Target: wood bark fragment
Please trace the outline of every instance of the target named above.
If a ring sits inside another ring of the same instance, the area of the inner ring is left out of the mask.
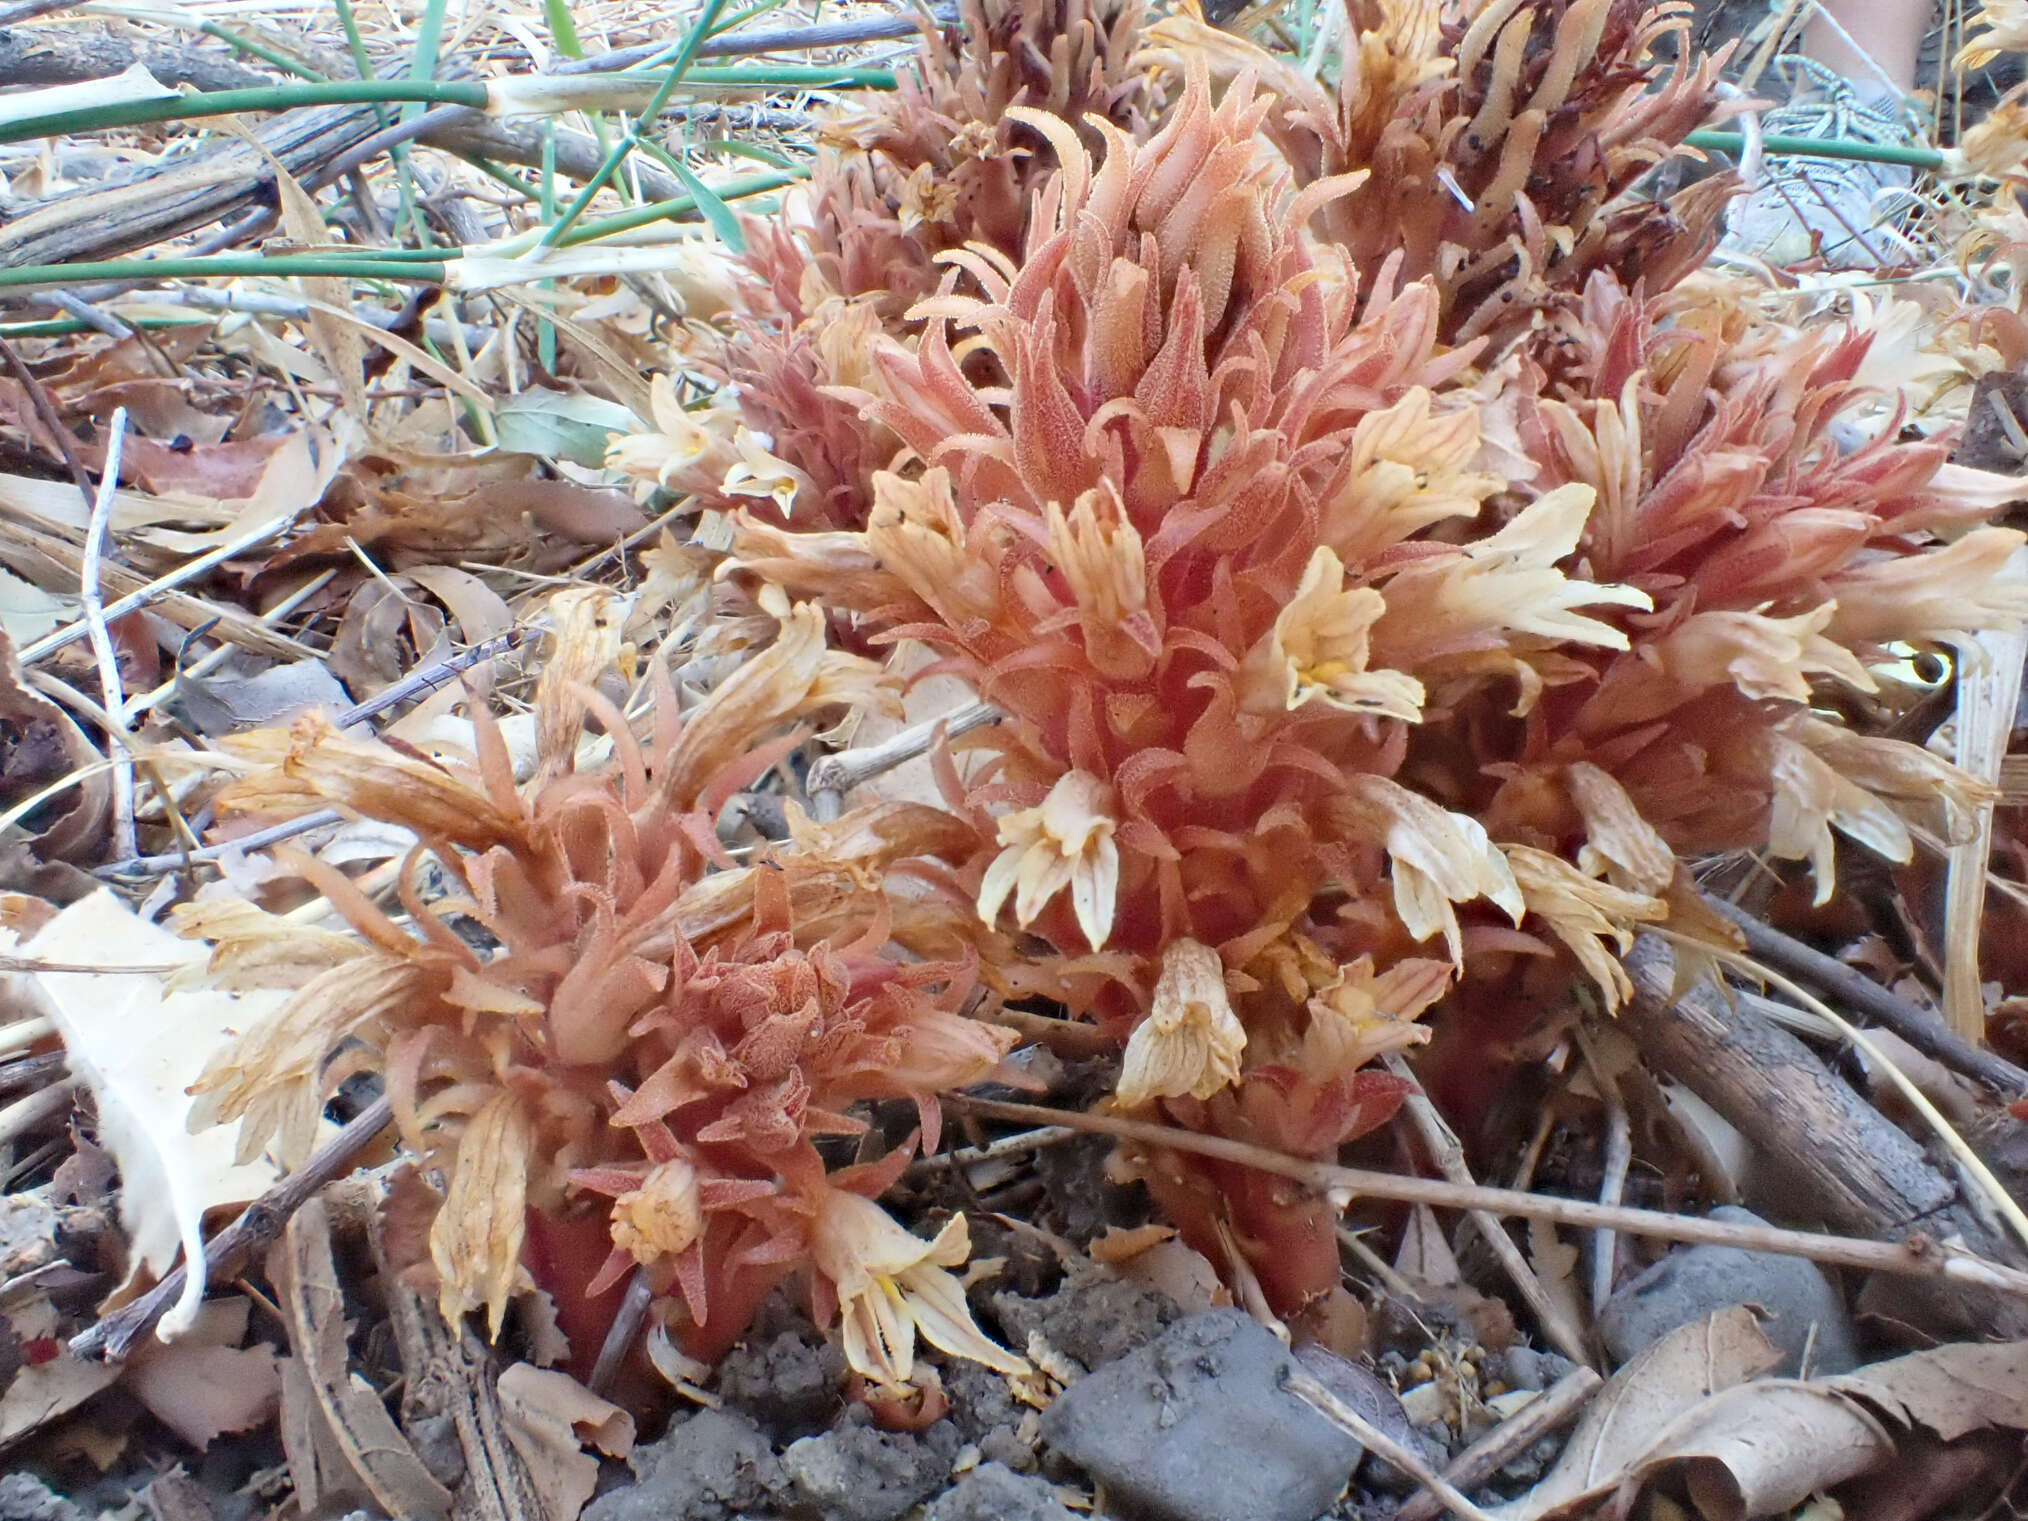
[[[1624,963],[1636,991],[1618,1015],[1618,1023],[1639,1045],[1648,1063],[1680,1082],[1730,1122],[1784,1180],[1784,1212],[1794,1218],[1819,1219],[1846,1233],[1903,1242],[1958,1240],[1989,1261],[2017,1261],[2009,1242],[1992,1231],[1963,1197],[1956,1183],[1932,1167],[1921,1146],[1837,1077],[1802,1042],[1752,1010],[1732,1004],[1716,988],[1704,983],[1673,999],[1674,957],[1665,942],[1643,935]],[[2028,1336],[2028,1305],[1956,1283],[1923,1291],[1933,1310],[1979,1334]]]

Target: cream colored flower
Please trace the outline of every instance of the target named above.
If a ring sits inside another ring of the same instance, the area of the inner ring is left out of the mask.
[[[772,499],[785,518],[792,513],[797,493],[812,486],[804,472],[769,453],[772,441],[741,425],[736,430],[733,442],[738,458],[725,473],[721,488],[730,495]]]
[[[897,219],[902,230],[907,233],[924,223],[938,224],[951,221],[959,203],[959,187],[955,184],[938,178],[932,165],[926,162],[917,167],[903,184],[897,205]]]
[[[1452,905],[1484,897],[1498,905],[1518,925],[1524,913],[1524,900],[1504,857],[1474,817],[1450,812],[1421,795],[1377,775],[1350,777],[1347,793],[1329,806],[1350,815],[1349,827],[1381,838],[1390,858],[1395,913],[1412,938],[1421,941],[1441,932],[1453,964],[1462,964],[1462,934]]]
[[[703,1222],[697,1174],[691,1163],[679,1157],[658,1164],[642,1178],[639,1187],[618,1196],[611,1211],[611,1237],[614,1245],[630,1254],[637,1262],[645,1265],[677,1256],[694,1244],[701,1234]]]
[[[1137,1107],[1158,1098],[1187,1095],[1202,1101],[1238,1081],[1247,1037],[1231,1006],[1224,979],[1224,966],[1216,950],[1192,939],[1175,941],[1164,951],[1150,1011],[1135,1027],[1127,1045],[1116,1095],[1124,1106]]]
[[[1973,24],[1984,29],[1971,36],[1957,56],[1956,68],[1975,69],[1983,66],[2003,51],[2028,48],[2028,0],[1983,0],[1983,5]]]
[[[817,1269],[831,1283],[840,1304],[842,1344],[849,1366],[866,1378],[887,1386],[906,1383],[912,1374],[916,1332],[940,1349],[1010,1375],[1027,1371],[1027,1363],[986,1338],[971,1317],[960,1281],[946,1269],[963,1264],[970,1251],[965,1217],[957,1216],[930,1242],[908,1233],[872,1200],[842,1190],[825,1189],[814,1212],[812,1255]]]
[[[1330,546],[1319,546],[1312,555],[1296,593],[1277,618],[1273,628],[1248,655],[1241,685],[1253,710],[1294,709],[1314,699],[1342,709],[1419,723],[1425,691],[1418,679],[1396,670],[1367,670],[1370,630],[1387,609],[1382,594],[1369,588],[1344,588],[1344,566]]]
[[[1311,1017],[1303,1037],[1301,1063],[1304,1074],[1320,1081],[1348,1076],[1378,1057],[1430,1040],[1431,1029],[1415,1021],[1448,988],[1452,970],[1447,962],[1408,958],[1377,978],[1370,956],[1338,968],[1334,980],[1306,1003]]]
[[[1552,643],[1571,643],[1625,650],[1630,646],[1624,632],[1578,611],[1586,607],[1617,606],[1649,610],[1650,596],[1633,587],[1570,578],[1558,565],[1577,548],[1597,494],[1591,486],[1574,482],[1541,495],[1495,534],[1446,554],[1415,562],[1387,582],[1385,615],[1374,628],[1373,642],[1379,655],[1390,663],[1405,664],[1418,657],[1490,648],[1524,634]]]
[[[1717,609],[1691,614],[1643,651],[1663,672],[1696,692],[1729,682],[1750,700],[1784,700],[1807,705],[1811,699],[1811,676],[1830,676],[1860,691],[1873,692],[1878,685],[1848,648],[1822,635],[1838,610],[1835,602],[1826,602],[1815,609],[1789,618],[1770,617],[1766,613]]]
[[[1162,644],[1147,607],[1145,559],[1142,538],[1117,503],[1092,490],[1081,495],[1067,516],[1055,502],[1048,505],[1046,521],[1051,562],[1064,578],[1077,605],[1087,653],[1095,666],[1108,675],[1131,679],[1147,673]]]
[[[1069,887],[1075,918],[1093,950],[1102,950],[1111,930],[1120,871],[1109,785],[1088,773],[1072,769],[1060,779],[1040,805],[1006,815],[999,821],[998,840],[1005,847],[987,870],[978,893],[980,919],[992,925],[1011,891],[1014,895],[1016,920],[1026,928],[1058,893]]]
[[[717,404],[692,412],[683,406],[668,374],[656,374],[651,383],[651,407],[655,430],[616,438],[609,446],[605,465],[646,485],[672,485],[677,476],[695,469],[709,477],[717,474],[733,461],[734,454],[724,435],[736,414]]]
[[[1598,988],[1609,1012],[1632,995],[1632,985],[1619,959],[1602,943],[1609,940],[1621,954],[1632,945],[1635,923],[1659,921],[1667,916],[1667,906],[1658,898],[1620,888],[1586,874],[1555,855],[1529,847],[1512,845],[1502,847],[1531,914],[1539,916],[1568,948]]]
[[[1476,517],[1485,498],[1502,487],[1501,477],[1471,469],[1480,452],[1480,417],[1475,408],[1457,405],[1433,416],[1431,392],[1415,386],[1393,405],[1362,417],[1355,431],[1349,470],[1324,504],[1321,535],[1325,542],[1356,561],[1364,561],[1437,522],[1456,517]]]
[[[1644,817],[1617,778],[1588,762],[1575,762],[1566,769],[1566,783],[1571,797],[1583,817],[1588,839],[1579,851],[1578,864],[1588,876],[1603,876],[1621,888],[1648,895],[1660,895],[1673,880],[1677,863],[1672,849]]]

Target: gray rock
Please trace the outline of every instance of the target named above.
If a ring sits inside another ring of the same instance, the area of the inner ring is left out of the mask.
[[[928,1507],[923,1521],[1077,1521],[1073,1514],[1057,1500],[1051,1486],[1042,1480],[1018,1474],[1001,1464],[988,1462],[972,1470]]]
[[[1312,1521],[1332,1506],[1362,1454],[1360,1445],[1281,1386],[1293,1360],[1281,1343],[1241,1311],[1226,1308],[1179,1320],[1154,1342],[1082,1379],[1060,1394],[1041,1419],[1043,1439],[1057,1454],[1087,1471],[1125,1511],[1165,1521]]]
[[[0,1521],[80,1521],[82,1514],[77,1507],[51,1490],[39,1480],[27,1474],[18,1472],[0,1476]]]
[[[851,1424],[790,1444],[780,1462],[791,1481],[797,1498],[827,1521],[893,1521],[948,1482],[959,1441],[954,1426],[942,1420],[920,1436],[882,1432],[863,1424]]]
[[[583,1513],[583,1521],[725,1521],[769,1506],[772,1496],[786,1489],[788,1483],[766,1437],[749,1419],[730,1411],[705,1409],[674,1426],[659,1441],[636,1448],[629,1460],[637,1481],[596,1498]]]
[[[1622,1364],[1669,1332],[1729,1306],[1753,1303],[1768,1313],[1762,1329],[1785,1356],[1776,1373],[1795,1376],[1807,1345],[1812,1375],[1847,1372],[1859,1362],[1852,1326],[1837,1288],[1817,1265],[1802,1258],[1707,1245],[1679,1248],[1615,1291],[1600,1318],[1601,1338],[1616,1364]],[[1767,1223],[1747,1210],[1723,1206],[1710,1212],[1714,1220],[1759,1226]]]
[[[1511,1390],[1544,1391],[1575,1368],[1575,1363],[1557,1353],[1516,1345],[1490,1359],[1487,1371],[1491,1375],[1502,1379]]]

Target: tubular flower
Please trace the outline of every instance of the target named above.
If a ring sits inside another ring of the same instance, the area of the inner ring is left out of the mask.
[[[1272,632],[1248,659],[1267,678],[1256,685],[1291,710],[1315,698],[1354,712],[1366,712],[1411,723],[1420,722],[1424,692],[1420,681],[1399,671],[1368,671],[1370,630],[1386,610],[1385,598],[1371,588],[1343,588],[1344,566],[1327,544],[1315,550],[1292,600],[1277,617]]]
[[[1008,814],[999,821],[998,838],[1004,848],[987,869],[978,894],[979,917],[991,925],[1010,893],[1014,894],[1016,918],[1025,927],[1033,923],[1051,899],[1068,887],[1078,926],[1093,950],[1103,949],[1112,925],[1119,872],[1118,851],[1113,839],[1116,823],[1106,812],[1109,790],[1096,778],[1076,770],[1064,773],[1040,805]]]
[[[890,1386],[908,1383],[913,1371],[916,1333],[943,1351],[1009,1374],[1027,1371],[1027,1363],[994,1343],[979,1330],[966,1304],[963,1286],[947,1269],[962,1264],[970,1253],[965,1217],[956,1215],[931,1242],[907,1233],[873,1202],[855,1193],[829,1187],[815,1200],[812,1217],[812,1261],[840,1308],[843,1350],[852,1369],[877,1383]]]
[[[1128,1039],[1117,1095],[1122,1104],[1135,1108],[1157,1098],[1183,1095],[1202,1100],[1237,1082],[1247,1037],[1231,1006],[1218,952],[1187,938],[1166,947],[1150,1010]]]
[[[814,1249],[809,1201],[830,1189],[818,1139],[864,1131],[851,1106],[869,1098],[911,1099],[934,1146],[941,1088],[978,1082],[998,1065],[1014,1035],[960,1014],[974,987],[974,927],[961,897],[887,888],[896,869],[961,862],[975,838],[965,821],[919,803],[882,803],[821,827],[758,867],[728,863],[713,829],[722,804],[799,741],[796,720],[881,701],[887,688],[870,662],[825,648],[821,610],[780,603],[777,637],[679,719],[663,668],[650,738],[643,738],[595,688],[619,647],[583,592],[572,590],[555,607],[558,642],[535,693],[539,752],[533,781],[517,787],[501,736],[484,707],[470,704],[476,763],[462,770],[335,734],[313,717],[289,733],[234,737],[228,747],[248,770],[221,802],[255,812],[311,796],[418,835],[397,883],[408,926],[395,924],[341,872],[304,856],[284,859],[352,924],[356,940],[315,930],[292,952],[289,925],[249,907],[228,914],[209,904],[191,924],[219,938],[216,967],[301,981],[295,998],[217,1057],[196,1085],[198,1123],[242,1118],[242,1145],[302,1156],[331,1089],[359,1069],[383,1074],[403,1141],[449,1182],[429,1238],[447,1318],[483,1306],[495,1331],[523,1272],[524,1235],[602,1198],[613,1247],[593,1290],[641,1267],[655,1292],[680,1296],[686,1340],[701,1353],[729,1344],[766,1292]],[[579,768],[585,718],[597,717],[614,753],[600,768]],[[934,1248],[945,1267],[962,1255],[962,1229]],[[449,883],[448,897],[424,893],[426,861]],[[936,1306],[942,1281],[901,1279]],[[480,925],[493,949],[477,950],[458,924]],[[889,1181],[907,1154],[896,1151],[874,1181]]]

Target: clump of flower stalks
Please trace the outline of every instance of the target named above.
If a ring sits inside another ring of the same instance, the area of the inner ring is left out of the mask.
[[[863,1374],[905,1380],[912,1335],[994,1362],[955,1285],[964,1229],[918,1241],[869,1204],[904,1157],[829,1173],[812,1137],[856,1130],[855,1100],[912,1097],[934,1145],[937,1093],[983,1078],[1008,1038],[961,1015],[974,993],[1051,1000],[1117,1042],[1117,1109],[1318,1158],[1391,1118],[1405,1084],[1373,1063],[1431,1037],[1469,1055],[1486,1010],[1629,992],[1618,958],[1643,923],[1704,932],[1683,863],[1740,848],[1807,862],[1828,893],[1840,837],[1899,861],[1923,828],[1948,842],[1992,792],[1921,748],[1847,723],[1888,651],[2019,624],[2028,594],[2004,569],[2023,536],[1988,524],[2012,486],[1953,466],[1859,380],[1864,332],[1791,329],[1731,286],[1699,275],[1728,182],[1650,200],[1641,177],[1717,113],[1714,64],[1687,56],[1687,7],[1620,0],[1347,0],[1323,79],[1180,14],[1152,24],[1132,0],[977,0],[957,41],[929,37],[915,84],[836,122],[808,188],[748,231],[749,257],[728,275],[722,343],[690,341],[676,357],[717,394],[698,408],[658,381],[657,427],[615,447],[613,466],[732,519],[729,583],[758,587],[781,632],[699,709],[638,724],[593,687],[618,652],[560,639],[544,677],[538,775],[516,785],[477,710],[472,768],[438,768],[314,729],[235,742],[249,770],[229,800],[262,811],[336,804],[416,831],[398,927],[327,870],[298,864],[362,937],[276,938],[266,921],[208,925],[224,964],[329,963],[274,1026],[251,1032],[205,1083],[213,1113],[301,1144],[330,1085],[360,1066],[385,1072],[408,1138],[449,1180],[434,1239],[446,1313],[503,1305],[514,1284],[523,1213],[607,1212],[613,1277],[638,1265],[681,1302],[694,1347],[723,1346],[767,1287],[804,1271]],[[939,796],[806,821],[761,865],[730,867],[716,848],[715,815],[803,737],[794,724],[880,710],[921,674],[958,678],[1004,720],[936,753]],[[1282,1316],[1324,1306],[1340,1280],[1331,1206],[1301,1186],[1193,1156],[1147,1149],[1129,1159],[1189,1241]],[[575,764],[587,714],[613,743],[610,761]]]

